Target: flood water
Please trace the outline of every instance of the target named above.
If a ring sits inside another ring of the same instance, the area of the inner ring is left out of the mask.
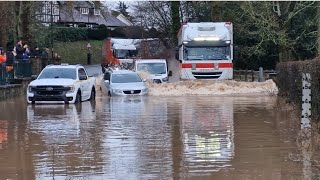
[[[292,117],[290,113],[283,111],[277,111],[276,97],[269,96],[241,97],[221,97],[199,96],[171,97],[111,98],[99,96],[95,103],[84,102],[79,105],[27,105],[24,97],[0,102],[0,179],[148,179],[274,179],[303,179],[303,166],[299,163],[288,160],[289,154],[295,152],[296,146],[292,135],[296,125],[292,123]]]

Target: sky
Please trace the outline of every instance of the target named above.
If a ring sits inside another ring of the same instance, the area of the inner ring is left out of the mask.
[[[115,9],[117,6],[119,2],[119,0],[101,0],[102,3],[112,10],[116,10]],[[135,0],[120,0],[123,2],[128,6],[130,7],[128,8],[127,12],[131,13],[133,12],[132,5],[136,2],[138,1]]]

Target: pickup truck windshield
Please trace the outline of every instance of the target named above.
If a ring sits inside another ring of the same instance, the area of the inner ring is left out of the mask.
[[[142,82],[141,78],[136,74],[134,73],[129,73],[127,74],[116,74],[112,75],[111,82],[114,83],[129,83],[138,82]]]
[[[230,60],[230,47],[186,47],[184,50],[184,54],[185,60]]]
[[[165,63],[138,63],[137,66],[137,71],[142,71],[147,72],[151,74],[166,74],[166,68]]]
[[[44,69],[43,71],[38,78],[39,79],[44,79],[59,78],[74,79],[75,81],[76,77],[76,69],[70,68],[47,68],[49,69]]]

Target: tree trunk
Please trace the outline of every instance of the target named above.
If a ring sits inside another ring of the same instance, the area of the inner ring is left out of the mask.
[[[317,24],[318,27],[317,28],[317,54],[319,57],[320,53],[320,1],[318,1],[317,4],[317,18],[318,16],[317,21],[318,19]]]
[[[180,18],[179,14],[180,8],[179,9],[180,5],[180,2],[178,1],[171,1],[171,16],[172,20],[171,31],[172,42],[175,47],[177,44],[177,34],[179,30],[181,24],[180,23]]]

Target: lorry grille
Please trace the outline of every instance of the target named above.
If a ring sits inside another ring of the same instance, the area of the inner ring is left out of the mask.
[[[221,76],[222,72],[192,72],[193,76],[197,79],[217,79]]]
[[[130,91],[122,91],[126,94],[138,94],[142,91],[140,90],[134,90]]]

